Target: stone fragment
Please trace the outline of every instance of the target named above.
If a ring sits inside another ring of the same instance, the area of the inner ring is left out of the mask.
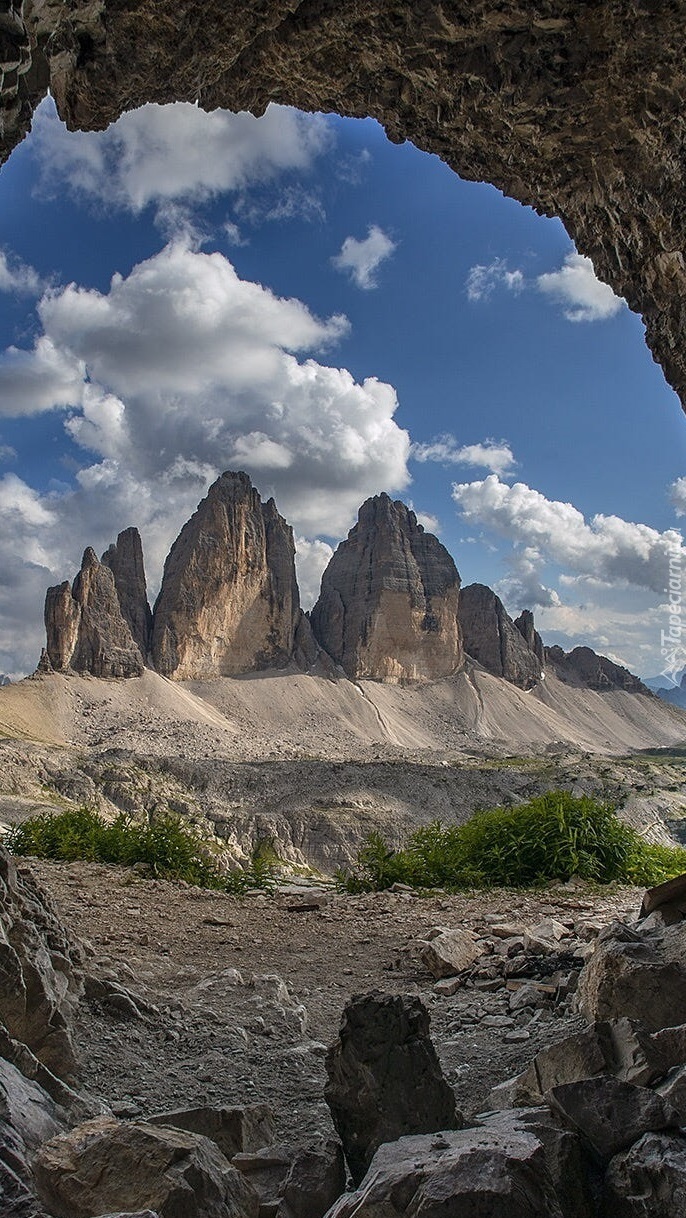
[[[78,672],[86,672],[98,677],[127,677],[140,676],[144,668],[144,658],[122,613],[113,574],[109,567],[99,562],[94,551],[89,546],[84,553],[80,570],[70,588],[68,582],[48,589],[45,604],[46,648],[52,669],[59,672],[71,669]]]
[[[600,1214],[602,1218],[676,1218],[686,1212],[686,1141],[682,1136],[647,1133],[625,1152],[619,1154],[610,1162],[605,1177]]]
[[[215,1142],[224,1155],[229,1159],[240,1153],[256,1151],[272,1143],[274,1134],[274,1117],[270,1106],[261,1102],[251,1105],[227,1107],[202,1107],[162,1112],[146,1119],[149,1124],[169,1126],[205,1136]]]
[[[314,634],[319,643],[352,679],[367,678],[393,682],[442,678],[455,672],[464,660],[458,616],[460,578],[452,558],[437,538],[423,529],[413,512],[400,501],[392,501],[386,493],[369,499],[361,506],[357,522],[346,539],[339,545],[323,575],[320,596],[310,615]]]
[[[654,1031],[686,1022],[686,939],[680,926],[667,927],[663,930],[642,933],[622,923],[614,923],[599,936],[596,950],[581,972],[578,989],[579,1007],[588,1020],[596,1021],[626,1017],[640,1021],[648,1030]]]
[[[456,1111],[454,1094],[443,1076],[429,1034],[429,1015],[419,999],[411,996],[374,993],[353,997],[345,1007],[339,1038],[330,1048],[326,1058],[327,1081],[324,1093],[354,1181],[359,1183],[380,1144],[406,1135],[460,1127],[461,1118]]]
[[[457,929],[443,928],[435,928],[426,939],[419,941],[419,953],[422,962],[435,979],[439,980],[443,978],[455,976],[465,971],[480,957],[481,949],[479,942],[471,932]]]
[[[165,562],[162,586],[153,611],[152,658],[155,669],[164,676],[187,680],[238,674],[287,664],[294,656],[296,632],[310,629],[303,623],[295,572],[293,531],[277,511],[273,498],[263,503],[246,473],[226,472],[215,482],[174,543]]]
[[[540,678],[543,670],[541,660],[528,644],[507,613],[501,600],[490,588],[481,584],[472,584],[462,589],[460,596],[459,615],[465,653],[489,672],[525,689],[531,688]]]
[[[686,1064],[676,1067],[667,1074],[664,1079],[655,1086],[654,1090],[659,1095],[675,1110],[678,1115],[680,1125],[686,1126]]]
[[[421,1218],[512,1218],[562,1218],[562,1212],[548,1168],[543,1143],[532,1133],[518,1129],[477,1127],[422,1136],[408,1136],[383,1146],[378,1150],[356,1192],[344,1194],[329,1212],[328,1218]]]
[[[628,1084],[605,1075],[553,1087],[545,1093],[545,1099],[566,1124],[577,1131],[588,1143],[600,1159],[607,1160],[636,1141],[648,1132],[658,1132],[675,1127],[678,1123],[677,1115],[662,1098],[649,1089]]]
[[[36,1158],[34,1168],[39,1197],[55,1218],[86,1218],[113,1211],[133,1212],[147,1208],[164,1218],[258,1218],[259,1203],[257,1195],[243,1175],[232,1166],[213,1142],[196,1134],[141,1122],[122,1122],[102,1116],[44,1144]]]

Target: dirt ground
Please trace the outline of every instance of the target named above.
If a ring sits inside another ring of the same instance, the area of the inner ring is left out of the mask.
[[[50,894],[64,922],[86,945],[88,971],[98,978],[119,983],[134,997],[104,1001],[96,995],[83,1003],[76,1036],[86,1088],[114,1105],[120,1115],[147,1115],[173,1107],[267,1101],[274,1107],[281,1138],[331,1130],[323,1095],[325,1048],[336,1035],[345,1001],[354,993],[378,990],[419,994],[431,1013],[433,1038],[447,1077],[466,1117],[487,1107],[490,1087],[524,1068],[539,1049],[580,1026],[580,1016],[551,1008],[509,1013],[509,993],[503,985],[462,988],[450,998],[436,993],[433,979],[418,960],[416,942],[435,926],[468,928],[485,937],[498,919],[530,926],[551,915],[589,937],[616,916],[636,916],[642,894],[629,888],[596,892],[580,883],[543,894],[493,892],[476,896],[418,896],[404,892],[349,897],[328,889],[287,888],[268,895],[254,894],[241,899],[171,883],[141,879],[132,872],[98,865],[27,862]]]

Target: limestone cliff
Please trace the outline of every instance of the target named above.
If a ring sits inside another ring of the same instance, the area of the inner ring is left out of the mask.
[[[489,672],[525,689],[530,687],[540,679],[543,667],[542,658],[529,643],[521,626],[517,627],[507,613],[501,600],[489,587],[479,584],[472,584],[463,589],[460,596],[459,618],[462,629],[465,652],[484,667]],[[531,628],[533,631],[533,617],[531,616]],[[536,638],[540,644],[540,639],[534,630]]]
[[[320,596],[311,614],[312,629],[318,642],[352,678],[370,678],[387,681],[433,679],[449,675],[462,664],[463,654],[457,614],[460,578],[452,558],[435,536],[426,532],[406,505],[383,494],[367,500],[360,509],[357,523],[336,550],[323,576]]]
[[[213,485],[179,535],[166,560],[160,593],[154,608],[151,661],[158,672],[182,680],[244,673],[286,663],[293,657],[296,635],[300,648],[309,631],[300,607],[294,564],[293,531],[278,512],[272,498],[264,505],[246,473],[224,473]]]
[[[148,654],[152,625],[152,613],[148,602],[146,579],[140,534],[136,528],[129,528],[118,534],[116,543],[111,544],[100,560],[112,571],[122,614],[143,657]]]
[[[622,690],[633,693],[639,693],[652,696],[652,691],[642,683],[640,679],[623,666],[618,665],[606,657],[598,654],[590,648],[583,646],[575,648],[567,654],[558,645],[545,649],[546,664],[553,668],[557,676],[563,681],[599,691]]]
[[[48,589],[45,602],[46,650],[50,665],[56,672],[71,669],[101,677],[127,677],[140,675],[144,667],[143,657],[122,614],[112,571],[98,560],[94,551],[89,546],[84,553],[81,568],[71,587],[68,582]]]
[[[544,645],[540,635],[535,628],[533,613],[526,608],[513,623],[525,640],[529,648],[536,656],[543,667],[545,660],[544,654],[545,650]]]

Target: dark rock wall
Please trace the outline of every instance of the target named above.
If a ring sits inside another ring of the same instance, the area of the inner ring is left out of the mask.
[[[49,87],[61,114],[72,128],[103,129],[123,111],[147,102],[196,101],[209,111],[219,106],[261,113],[270,101],[379,120],[396,143],[406,139],[441,157],[465,179],[488,181],[543,214],[560,216],[580,251],[592,257],[597,272],[645,318],[648,344],[683,401],[686,390],[686,350],[681,338],[686,324],[686,233],[684,144],[686,140],[686,7],[635,0],[542,0],[534,6],[521,0],[449,0],[445,3],[367,0],[247,0],[241,6],[181,0],[172,11],[158,0],[105,0],[97,5],[78,0],[65,7],[50,0],[35,0],[22,11],[16,0],[5,0],[0,31],[2,133],[0,151],[5,157],[28,130],[33,109]]]
[[[462,589],[460,597],[459,614],[465,652],[484,667],[487,671],[525,689],[531,687],[542,675],[542,661],[507,613],[501,600],[490,588],[480,584],[472,584]]]
[[[140,534],[136,528],[129,528],[118,534],[117,542],[110,545],[101,560],[112,572],[122,614],[143,657],[147,656],[152,628],[152,613],[148,602],[146,580]]]

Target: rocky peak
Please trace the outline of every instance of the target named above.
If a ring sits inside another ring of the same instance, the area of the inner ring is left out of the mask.
[[[457,615],[460,578],[453,559],[435,536],[426,532],[406,505],[383,494],[368,499],[360,508],[358,520],[345,541],[338,546],[323,576],[320,596],[311,614],[312,629],[318,642],[351,677],[395,681],[439,678],[453,673],[464,659]]]
[[[567,654],[558,645],[545,649],[546,663],[552,667],[560,680],[599,691],[624,690],[628,692],[652,695],[652,691],[636,676],[623,666],[618,665],[606,657],[598,654],[589,647],[583,646],[575,648]]]
[[[525,609],[513,623],[537,658],[543,667],[544,661],[544,646],[540,634],[536,631],[534,621],[534,616],[531,610]]]
[[[161,590],[154,609],[152,644],[153,665],[161,674],[184,680],[243,673],[286,663],[293,657],[296,638],[310,633],[300,607],[294,564],[293,530],[280,515],[272,498],[264,505],[246,473],[226,472],[215,482],[175,542],[166,560]]]
[[[144,666],[143,657],[122,614],[112,571],[99,561],[93,549],[89,547],[84,552],[81,568],[70,588],[68,581],[48,589],[45,602],[46,650],[50,666],[56,671],[71,669],[101,677],[125,677],[141,675]]]
[[[542,675],[542,646],[540,638],[533,628],[533,615],[525,610],[517,626],[508,615],[500,598],[487,586],[473,583],[461,591],[459,613],[465,652],[484,667],[489,672],[525,689],[531,687]],[[541,654],[535,649],[540,645]],[[532,638],[531,644],[526,634]]]
[[[122,614],[141,653],[145,657],[148,651],[152,626],[152,615],[148,601],[141,539],[138,529],[131,527],[119,533],[116,543],[111,544],[100,560],[112,571]]]

